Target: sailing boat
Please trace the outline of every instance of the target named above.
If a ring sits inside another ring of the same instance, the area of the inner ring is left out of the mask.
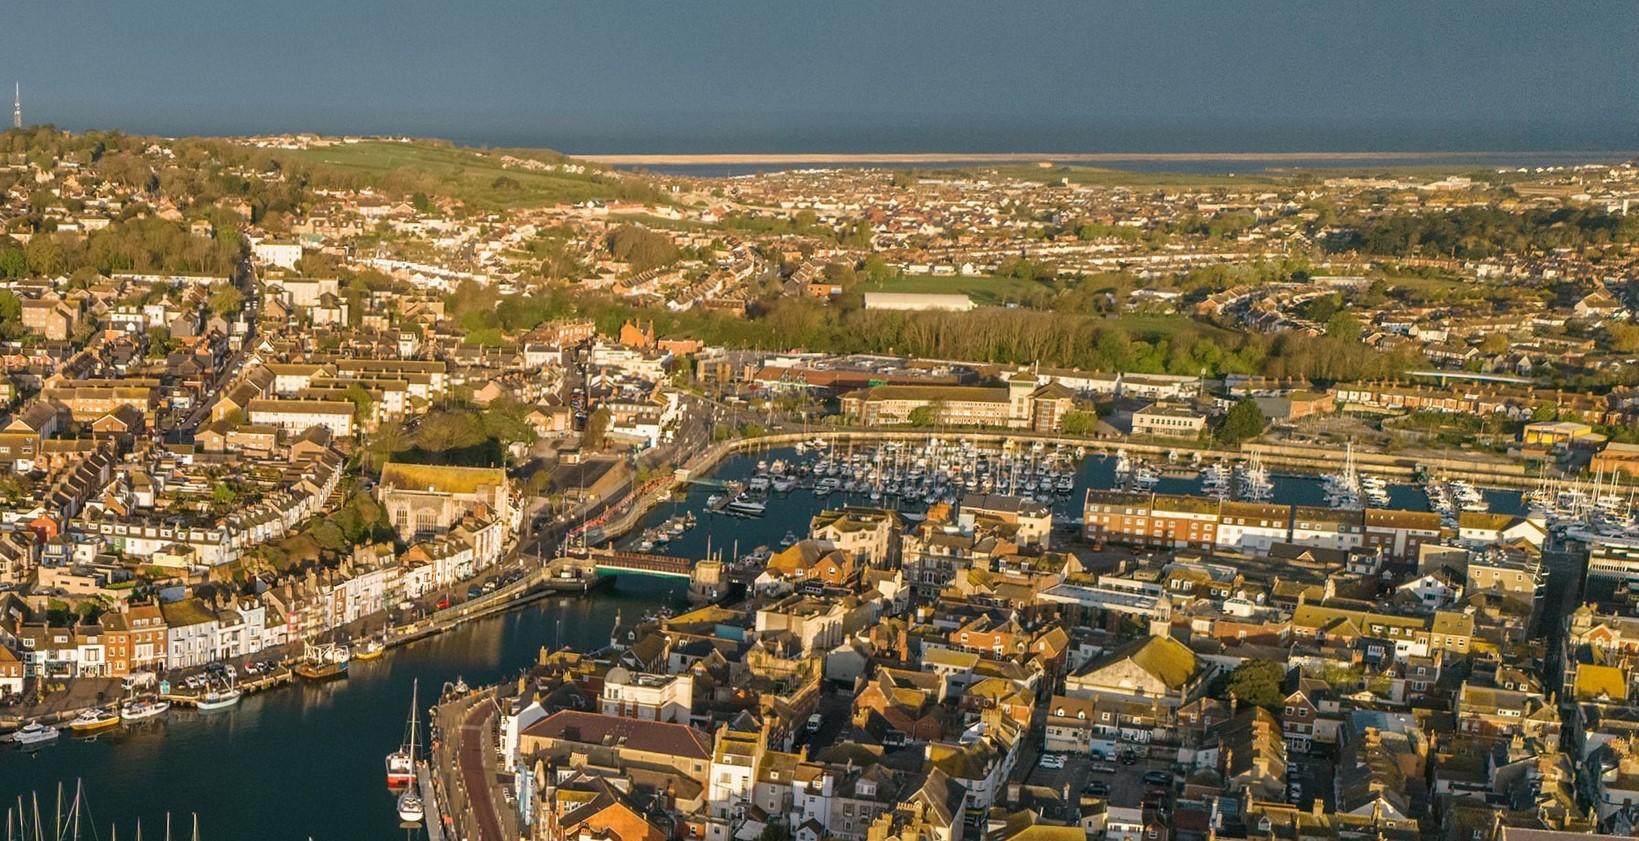
[[[406,728],[405,738],[399,749],[386,757],[386,776],[388,789],[395,790],[411,787],[415,781],[415,752],[414,748],[416,739],[418,680],[413,683],[411,706]]]
[[[407,743],[401,752],[408,758],[411,771],[411,782],[397,798],[397,812],[401,820],[410,824],[419,824],[424,818],[424,804],[420,796],[416,793],[415,776],[418,731],[417,708],[418,683],[414,683],[412,690],[412,703],[407,727],[408,731]]]

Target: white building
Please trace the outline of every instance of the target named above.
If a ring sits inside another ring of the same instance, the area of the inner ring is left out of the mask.
[[[692,710],[693,692],[693,676],[688,674],[674,675],[657,675],[634,672],[617,666],[607,673],[600,698],[600,710],[601,714],[648,720],[687,724]]]

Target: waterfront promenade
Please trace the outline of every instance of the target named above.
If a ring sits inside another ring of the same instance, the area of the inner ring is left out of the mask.
[[[437,707],[434,720],[442,737],[436,744],[432,758],[435,790],[440,793],[439,809],[446,817],[445,827],[453,837],[465,841],[515,841],[520,838],[515,811],[509,807],[496,785],[496,743],[499,718],[494,687],[448,699]]]

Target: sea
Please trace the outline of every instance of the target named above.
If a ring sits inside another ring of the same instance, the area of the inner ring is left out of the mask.
[[[1529,170],[1547,167],[1618,163],[1639,158],[1639,152],[1612,151],[1608,152],[1470,152],[1427,154],[1398,153],[1333,156],[1307,154],[1299,156],[1270,153],[1226,159],[1216,155],[1189,156],[1185,155],[1147,156],[1140,154],[1111,156],[1094,161],[1057,158],[1051,153],[1007,163],[981,158],[965,159],[956,154],[935,162],[873,161],[851,156],[794,164],[786,162],[690,163],[615,166],[619,169],[706,178],[728,178],[783,171],[837,169],[895,169],[928,171],[989,168],[1043,163],[1141,172],[1228,175],[1270,175],[1302,171],[1371,172],[1375,170],[1402,170],[1429,167],[1452,171],[1463,168]]]

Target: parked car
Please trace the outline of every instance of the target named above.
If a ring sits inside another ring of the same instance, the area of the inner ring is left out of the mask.
[[[1106,796],[1110,793],[1110,788],[1108,784],[1101,781],[1090,781],[1083,789],[1083,793],[1088,795],[1101,797]]]
[[[1049,753],[1044,753],[1040,758],[1039,763],[1040,767],[1048,769],[1061,769],[1065,767],[1065,758],[1061,755]]]
[[[1146,784],[1161,786],[1171,786],[1173,782],[1173,776],[1170,772],[1162,771],[1149,771],[1144,774],[1143,779]]]
[[[1090,770],[1097,773],[1112,774],[1116,773],[1117,769],[1115,766],[1107,763],[1093,763]]]

